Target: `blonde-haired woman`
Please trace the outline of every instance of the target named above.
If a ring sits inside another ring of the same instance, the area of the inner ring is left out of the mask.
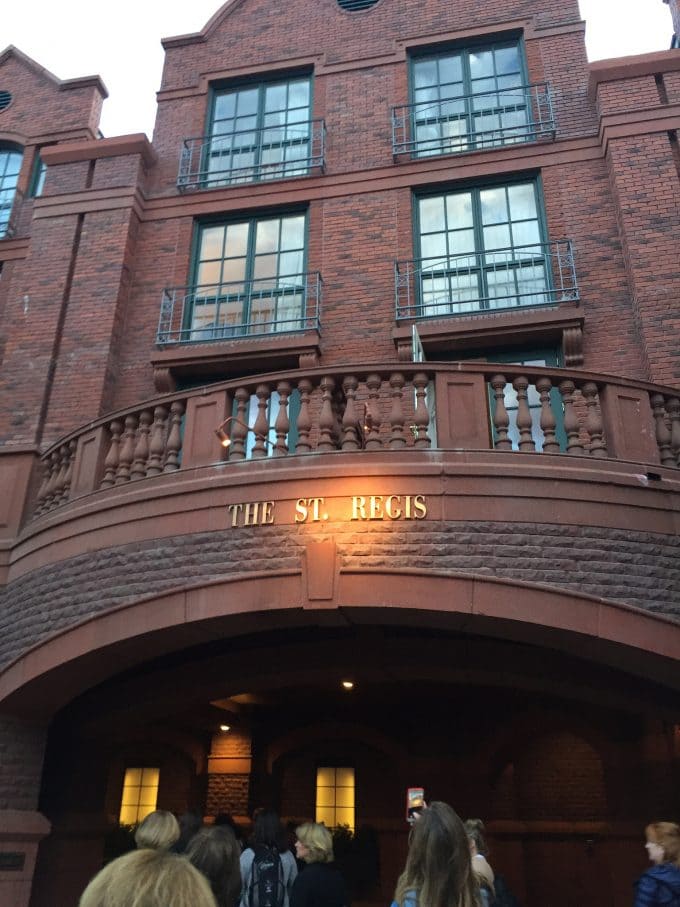
[[[347,887],[344,878],[334,864],[333,844],[331,834],[323,823],[305,823],[296,828],[296,856],[306,864],[303,870],[297,877],[291,890],[290,907],[349,907],[350,901]]]
[[[172,813],[164,810],[155,810],[144,818],[135,832],[135,841],[138,849],[168,850],[178,841],[180,834],[180,829],[178,821]]]
[[[636,884],[636,890],[634,907],[668,907],[680,904],[680,826],[670,822],[655,822],[647,826],[645,830],[646,841],[645,845],[649,859],[655,865],[642,875]]]
[[[451,807],[444,803],[435,801],[429,804],[414,824],[410,833],[408,854],[405,868],[398,880],[392,907],[480,907],[479,887],[472,871],[470,848],[467,835],[462,821]]]
[[[128,853],[105,866],[90,882],[79,901],[79,907],[180,907],[217,907],[207,879],[183,857],[161,850],[144,849]]]

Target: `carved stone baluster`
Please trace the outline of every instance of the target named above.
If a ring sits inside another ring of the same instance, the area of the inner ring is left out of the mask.
[[[114,420],[109,424],[110,440],[109,448],[104,463],[104,476],[101,482],[101,488],[109,487],[115,485],[115,479],[119,463],[120,447],[120,440],[123,427],[121,422]]]
[[[319,418],[319,439],[317,447],[321,451],[331,451],[336,449],[336,447],[333,435],[335,426],[335,416],[333,412],[332,399],[335,382],[331,376],[326,376],[321,379],[320,386],[322,393],[322,397],[321,408]]]
[[[63,478],[61,497],[62,502],[68,501],[70,497],[70,491],[73,474],[73,468],[77,443],[74,439],[62,448],[65,451],[64,456],[66,466]]]
[[[234,398],[236,401],[236,417],[234,421],[230,423],[230,432],[231,444],[228,449],[230,461],[239,461],[245,459],[246,455],[246,442],[248,430],[248,412],[250,401],[250,393],[245,387],[240,387],[235,391]]]
[[[311,444],[309,438],[312,425],[310,410],[310,398],[313,388],[311,381],[305,378],[298,381],[298,389],[300,396],[300,407],[297,420],[297,426],[298,438],[295,453],[303,453],[311,451]]]
[[[36,500],[35,517],[46,511],[46,500],[51,474],[51,457],[44,457],[41,464],[43,472],[43,476]]]
[[[157,406],[154,410],[153,417],[154,419],[150,437],[149,452],[146,473],[147,477],[161,474],[163,466],[163,459],[165,452],[168,410],[163,406]]]
[[[345,394],[345,407],[342,422],[342,450],[358,450],[361,446],[359,424],[359,413],[356,401],[356,394],[358,383],[356,377],[352,375],[347,375],[343,381],[343,390]]]
[[[334,422],[332,435],[334,444],[334,449],[338,450],[341,446],[342,436],[342,418],[344,402],[344,396],[341,387],[335,387],[332,396],[332,407]]]
[[[513,382],[513,387],[516,391],[518,404],[517,417],[517,426],[519,434],[519,451],[535,451],[535,443],[533,439],[532,426],[532,418],[530,409],[528,403],[528,390],[529,382],[527,376],[517,376]]]
[[[494,446],[496,450],[512,450],[512,443],[508,436],[509,420],[509,416],[505,404],[505,389],[507,382],[506,376],[498,374],[493,376],[490,382],[494,392],[494,410],[492,419],[496,437]]]
[[[541,406],[540,425],[544,437],[543,448],[543,453],[560,453],[560,448],[556,438],[556,419],[552,407],[551,394],[552,384],[550,379],[546,377],[542,377],[536,380],[536,387],[540,397]]]
[[[51,510],[58,503],[57,490],[57,485],[60,471],[61,461],[59,450],[54,450],[50,456],[50,479],[48,483],[45,501],[47,511]]]
[[[152,420],[152,414],[150,410],[145,410],[140,414],[138,431],[130,477],[134,480],[142,478],[146,476],[147,468],[149,457],[149,437]]]
[[[670,420],[671,450],[675,460],[670,465],[680,465],[680,399],[677,397],[670,397],[666,403],[666,407]]]
[[[254,438],[254,445],[252,451],[252,459],[265,458],[268,453],[268,439],[269,431],[268,408],[271,395],[271,390],[269,384],[261,384],[256,387],[257,407],[257,415],[253,426]]]
[[[403,403],[405,379],[403,373],[394,373],[390,376],[389,383],[391,388],[392,404],[390,418],[391,432],[389,442],[389,449],[399,449],[406,446],[406,439],[404,433],[404,424],[405,420]]]
[[[671,433],[667,422],[667,418],[664,395],[658,394],[653,394],[650,399],[652,405],[656,428],[656,438],[661,464],[667,466],[671,466],[675,465],[675,458],[671,449]]]
[[[170,411],[170,424],[166,448],[166,454],[163,472],[168,473],[178,470],[180,467],[180,454],[182,446],[182,438],[181,425],[184,412],[184,403],[181,401],[175,401],[171,404]]]
[[[62,503],[66,500],[64,493],[69,465],[70,451],[69,446],[64,444],[59,448],[60,460],[60,466],[55,485],[55,491],[53,499],[53,505],[58,505]]]
[[[588,411],[586,422],[586,429],[590,438],[590,455],[595,458],[603,458],[607,457],[607,449],[604,440],[604,428],[599,406],[598,390],[597,385],[593,382],[585,382],[581,389],[587,405]]]
[[[130,480],[130,469],[134,456],[134,452],[138,419],[136,415],[128,415],[125,419],[125,428],[120,451],[118,468],[116,473],[115,484],[123,484]]]
[[[279,407],[277,416],[275,422],[276,444],[273,452],[273,456],[286,456],[288,452],[287,438],[290,426],[288,410],[289,398],[291,391],[291,386],[289,382],[285,381],[280,381],[277,386],[277,390],[279,397]]]
[[[562,397],[564,408],[564,426],[567,437],[567,453],[571,455],[583,455],[584,451],[579,435],[579,427],[578,418],[575,411],[573,403],[573,399],[575,388],[574,382],[570,380],[562,380],[559,385],[559,390]]]
[[[381,417],[380,402],[380,392],[382,384],[382,380],[380,376],[376,374],[370,374],[366,379],[366,385],[368,390],[369,398],[365,405],[364,421],[365,443],[365,449],[372,450],[382,449],[382,442],[380,436]]]
[[[414,443],[414,447],[420,449],[427,449],[431,447],[431,439],[428,433],[430,419],[430,415],[426,401],[429,383],[429,378],[426,373],[418,372],[413,377],[413,384],[415,388],[416,403],[414,415],[414,423],[416,427],[416,437]]]

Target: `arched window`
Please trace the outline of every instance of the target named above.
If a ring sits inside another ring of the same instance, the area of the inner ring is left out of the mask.
[[[0,146],[0,239],[11,235],[11,218],[16,192],[18,179],[23,155],[21,151],[15,148],[6,146]]]

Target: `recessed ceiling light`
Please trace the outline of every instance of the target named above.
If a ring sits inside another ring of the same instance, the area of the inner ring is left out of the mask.
[[[342,683],[342,687],[346,690],[351,690],[355,687],[353,681],[349,680],[343,680]]]

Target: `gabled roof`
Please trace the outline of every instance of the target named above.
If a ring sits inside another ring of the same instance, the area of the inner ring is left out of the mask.
[[[95,75],[65,80],[61,80],[52,73],[16,47],[10,44],[0,52],[0,65],[13,57],[21,64],[32,71],[39,77],[53,84],[59,90],[67,90],[73,88],[87,87],[89,85],[98,88],[104,98],[108,97],[108,91],[99,75]]]
[[[213,31],[219,26],[224,18],[233,13],[236,9],[244,4],[247,0],[227,0],[208,21],[200,32],[193,33],[165,38],[161,40],[162,45],[165,49],[172,47],[205,42]]]

